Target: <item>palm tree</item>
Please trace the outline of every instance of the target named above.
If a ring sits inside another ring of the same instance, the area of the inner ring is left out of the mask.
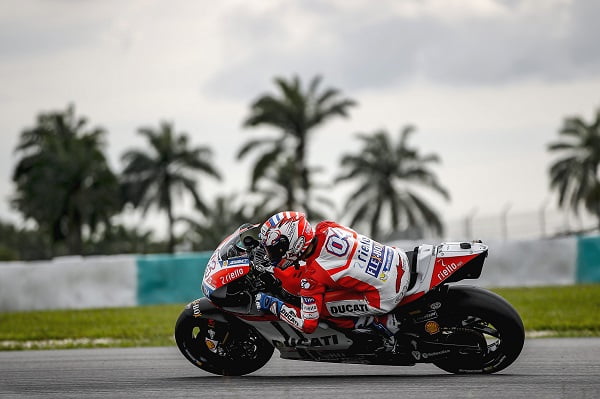
[[[98,128],[87,130],[87,118],[76,117],[74,105],[70,105],[65,112],[54,112],[38,115],[37,124],[34,128],[23,131],[15,151],[23,155],[13,172],[13,180],[16,184],[17,195],[13,200],[13,204],[25,217],[35,220],[40,229],[50,235],[53,246],[64,241],[70,254],[82,254],[82,231],[86,226],[92,234],[99,225],[110,226],[110,217],[120,211],[120,202],[117,178],[110,169],[103,152],[105,130]]]
[[[430,228],[438,234],[443,232],[442,222],[437,214],[412,188],[419,186],[432,190],[449,200],[448,191],[440,185],[435,174],[427,167],[430,164],[439,162],[439,157],[435,155],[421,156],[417,150],[408,146],[407,141],[414,128],[409,126],[402,129],[398,143],[393,143],[386,131],[380,130],[371,135],[361,134],[357,135],[363,144],[361,152],[357,154],[349,154],[342,157],[341,164],[344,173],[336,178],[336,182],[357,179],[360,183],[359,188],[349,196],[345,208],[353,212],[351,225],[363,222],[370,223],[370,234],[376,238],[380,238],[380,227],[387,209],[391,222],[391,228],[395,229],[399,227]]]
[[[174,195],[186,191],[193,197],[196,207],[202,212],[207,212],[207,207],[201,198],[196,187],[196,181],[191,175],[191,171],[202,172],[220,180],[220,175],[210,162],[212,151],[206,147],[189,148],[189,140],[187,134],[183,133],[177,136],[171,123],[161,122],[158,129],[148,128],[142,128],[137,131],[147,139],[151,147],[150,153],[135,149],[127,151],[121,158],[126,164],[123,173],[123,190],[128,201],[136,207],[141,207],[144,215],[153,204],[160,209],[166,210],[169,229],[169,252],[174,252],[175,243],[174,228],[175,217],[173,213]]]
[[[167,241],[158,241],[153,238],[153,231],[145,230],[137,226],[130,227],[118,223],[103,231],[102,234],[86,243],[91,248],[88,253],[93,254],[134,254],[161,253],[165,251],[167,247]]]
[[[270,216],[278,212],[296,208],[296,199],[299,176],[295,172],[295,161],[291,156],[286,159],[282,159],[270,169],[265,172],[263,183],[258,190],[259,193],[262,198],[262,209],[268,210],[265,212]],[[311,203],[306,205],[305,210],[314,219],[325,219],[326,217]],[[334,208],[334,204],[328,197],[318,196],[314,200],[332,209]],[[311,175],[320,173],[322,168],[308,168],[307,172],[310,180],[312,181]],[[323,188],[326,186],[315,183],[311,183],[314,188]]]
[[[260,204],[256,206],[248,204],[246,200],[240,208],[235,203],[238,196],[232,194],[225,196],[218,196],[215,200],[213,205],[204,216],[203,221],[198,221],[192,218],[184,217],[178,219],[187,223],[189,227],[186,236],[187,241],[192,243],[194,250],[214,250],[223,239],[233,232],[244,223],[261,223],[273,214],[264,210],[264,204]]]
[[[52,248],[51,237],[39,229],[28,227],[17,227],[10,223],[0,220],[0,260],[4,261],[13,260],[35,260],[48,259],[52,257]]]
[[[577,215],[582,204],[590,212],[597,216],[600,228],[600,181],[598,173],[598,169],[600,162],[600,108],[596,113],[595,121],[588,125],[579,117],[566,118],[559,133],[562,139],[548,145],[548,151],[559,153],[562,157],[556,160],[550,167],[549,172],[551,189],[559,191],[558,203],[560,207],[569,206]]]
[[[268,170],[278,164],[285,164],[289,174],[294,175],[292,189],[287,191],[290,209],[294,209],[300,206],[310,214],[310,193],[311,187],[310,170],[306,162],[306,155],[310,134],[315,128],[336,116],[347,117],[349,108],[357,104],[352,99],[340,98],[340,93],[337,89],[329,88],[323,91],[319,91],[321,76],[315,76],[304,91],[299,78],[295,76],[292,80],[288,81],[282,78],[276,78],[275,83],[279,91],[278,95],[265,94],[258,98],[251,106],[251,113],[244,123],[245,127],[271,126],[281,131],[281,135],[277,138],[255,139],[245,144],[237,154],[240,160],[250,152],[263,146],[264,152],[259,157],[253,171],[251,189],[255,189],[257,180],[265,177]],[[296,193],[297,189],[301,189],[301,195]]]

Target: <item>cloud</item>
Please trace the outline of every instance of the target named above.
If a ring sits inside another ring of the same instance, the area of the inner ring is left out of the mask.
[[[65,2],[61,1],[31,2],[9,1],[0,4],[0,59],[14,61],[15,59],[33,56],[40,57],[59,54],[64,51],[77,48],[89,47],[97,44],[101,37],[102,32],[106,29],[106,21],[101,18],[102,13],[98,13],[98,8],[91,10],[85,2]],[[72,18],[75,14],[79,18]]]
[[[583,73],[592,74],[597,74],[600,69],[600,52],[598,44],[598,39],[600,36],[600,25],[598,21],[600,17],[600,2],[592,0],[586,1],[578,1],[573,5],[572,22],[572,29],[567,46],[574,64],[578,65],[580,69]]]
[[[396,8],[390,5],[377,7],[371,2],[332,3],[314,10],[312,2],[285,8],[280,5],[262,13],[232,12],[230,21],[235,27],[223,26],[222,34],[227,41],[238,41],[249,50],[240,52],[232,46],[222,57],[229,61],[226,66],[215,73],[203,89],[222,96],[243,96],[260,89],[274,75],[299,73],[307,78],[317,73],[324,74],[327,80],[348,90],[394,86],[419,78],[438,84],[457,86],[500,85],[527,80],[554,82],[574,80],[600,75],[600,52],[596,50],[600,29],[596,21],[600,13],[600,4],[592,0],[564,1],[557,0],[542,3],[527,1],[497,1],[463,2],[460,12],[451,12],[443,2],[405,2],[412,7]]]

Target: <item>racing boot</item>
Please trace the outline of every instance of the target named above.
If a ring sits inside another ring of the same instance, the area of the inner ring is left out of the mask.
[[[379,353],[383,351],[388,352],[394,352],[396,341],[394,334],[399,330],[399,324],[395,316],[390,314],[377,317],[369,316],[363,316],[358,318],[355,325],[355,329],[351,331],[350,337],[353,341],[352,345],[349,349],[350,352],[356,354]]]
[[[385,350],[384,338],[380,333],[373,329],[369,328],[358,328],[350,331],[348,335],[353,342],[347,352],[351,354],[374,354]]]

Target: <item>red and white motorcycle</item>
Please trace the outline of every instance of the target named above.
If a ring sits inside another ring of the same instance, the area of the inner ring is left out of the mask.
[[[514,308],[503,298],[485,289],[469,286],[448,284],[465,279],[477,279],[480,275],[489,248],[480,242],[443,243],[438,245],[421,245],[407,253],[410,263],[410,281],[407,294],[393,312],[400,321],[400,330],[395,336],[395,345],[387,349],[364,353],[355,350],[352,333],[334,327],[324,318],[314,333],[304,334],[270,314],[265,314],[257,310],[254,299],[256,292],[267,292],[299,307],[299,272],[292,267],[285,270],[268,271],[253,260],[262,253],[257,241],[257,225],[244,225],[220,244],[213,254],[205,270],[202,288],[205,296],[188,304],[178,318],[175,328],[175,338],[180,351],[194,365],[208,372],[221,375],[244,375],[256,371],[267,363],[276,348],[280,353],[281,358],[308,361],[408,366],[418,363],[431,363],[450,373],[492,373],[502,370],[514,362],[521,352],[524,342],[524,328],[520,317]]]

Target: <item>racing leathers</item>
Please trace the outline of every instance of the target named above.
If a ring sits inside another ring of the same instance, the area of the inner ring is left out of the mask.
[[[258,309],[269,310],[297,329],[306,333],[314,332],[318,325],[320,318],[324,317],[341,327],[353,328],[357,317],[389,313],[402,299],[407,289],[409,277],[407,255],[399,249],[381,244],[342,225],[329,221],[318,223],[315,229],[316,248],[310,256],[305,259],[306,265],[301,268],[300,284],[301,308],[283,302],[277,298],[264,294],[258,294],[256,300]]]

